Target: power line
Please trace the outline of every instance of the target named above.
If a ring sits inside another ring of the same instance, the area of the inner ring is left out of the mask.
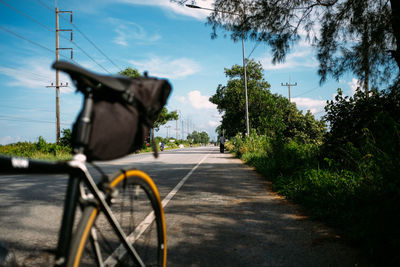
[[[121,71],[123,70],[109,58],[103,51],[82,32],[78,27],[78,26],[74,24],[70,21],[66,19],[62,16],[59,16],[63,19],[72,25],[86,40],[90,43],[105,57],[118,69]],[[75,45],[83,52],[93,61],[103,69],[107,71],[107,72],[111,74],[111,73],[98,63],[81,48],[76,45],[77,44],[71,41],[74,45]],[[39,3],[48,9],[53,12],[53,10],[47,5],[40,0],[37,0]]]
[[[69,41],[74,45],[80,50],[97,65],[104,70],[110,74],[113,74],[109,71],[99,63],[91,56],[81,47],[71,39],[69,39],[61,35],[61,37]],[[35,20],[34,20],[27,15],[20,11],[14,8],[14,10],[15,10],[20,13],[29,18],[35,22],[46,28],[52,32],[56,31],[54,30],[49,28],[39,22],[38,22]],[[37,0],[38,2],[47,8],[52,12],[54,11],[48,6],[41,1],[39,0]],[[83,33],[77,29],[75,25],[61,16],[61,18],[69,22],[70,23],[83,35]],[[84,37],[87,39],[88,39],[85,35]],[[119,69],[118,65],[117,68]],[[2,0],[0,0],[0,1],[4,1]]]
[[[304,95],[309,93],[319,88],[319,86],[318,86],[314,87],[314,88],[302,93],[295,96],[293,97],[296,97]]]
[[[54,32],[55,30],[41,23],[18,9],[7,3],[2,0],[0,0],[0,2],[7,6],[8,8],[12,9],[27,18],[51,32]],[[112,73],[110,72],[100,64],[92,57],[86,51],[71,40],[68,40],[73,44],[87,56],[96,64],[101,68],[110,74]],[[51,52],[55,52],[50,49],[39,44],[13,32],[7,29],[2,27],[2,30],[6,31],[16,36],[43,48]],[[75,25],[71,23],[80,33],[98,49],[102,54],[108,58],[99,48],[84,35]],[[39,3],[43,5],[51,11],[53,11],[48,6],[41,1],[37,0]],[[117,66],[109,59],[118,69],[120,68]],[[65,39],[68,39],[63,36],[61,36]],[[72,61],[76,63],[75,61],[71,59]],[[64,57],[66,56],[60,55]]]
[[[34,123],[45,123],[54,124],[54,121],[41,120],[29,119],[14,117],[10,116],[6,116],[0,115],[0,120],[7,121],[25,122]],[[70,124],[64,123],[62,123],[63,125],[70,126]]]
[[[5,5],[29,19],[34,22],[51,32],[54,33],[55,31],[56,30],[52,29],[33,18],[16,8],[10,5],[2,0],[0,0],[0,2],[1,2]],[[73,44],[87,56],[95,63],[100,67],[107,72],[111,74],[111,73],[96,61],[82,48],[76,44],[76,43],[69,39],[63,36],[60,36],[63,38],[69,41]],[[38,1],[41,3],[39,0]]]
[[[54,113],[54,111],[48,110],[44,110],[38,109],[31,107],[33,108],[22,107],[18,107],[5,105],[1,105],[1,108],[12,109],[24,111],[34,111],[39,112]]]
[[[53,53],[56,52],[40,44],[26,38],[6,28],[0,25],[0,29],[13,35],[19,38],[31,43],[48,51]]]
[[[76,43],[72,40],[72,38],[70,39],[66,38],[66,37],[61,35],[62,38],[69,41],[70,42],[74,45],[81,51],[90,59],[97,65],[104,70],[110,74],[113,74],[110,72],[104,67],[99,63],[82,48]]]
[[[38,2],[43,6],[53,12],[54,10],[46,4],[44,3],[42,2],[44,1],[39,0],[35,0]]]
[[[6,108],[7,109],[12,109],[24,111],[44,112],[47,113],[54,113],[54,110],[40,109],[35,108],[37,107],[25,107],[15,106],[5,105],[0,102],[0,109]],[[64,114],[75,115],[76,115],[77,112],[75,111],[71,112],[63,112]],[[5,115],[0,115],[0,116],[4,116]]]
[[[257,42],[251,52],[248,56],[247,58],[251,58],[250,57],[255,50],[261,42]]]
[[[78,28],[75,24],[71,23],[71,24],[78,32],[84,36],[84,38],[88,40],[96,49],[112,63],[115,67],[121,71],[123,70],[113,62],[101,49],[96,46],[94,42],[93,42]]]
[[[52,53],[55,53],[55,51],[40,44],[36,42],[22,36],[0,25],[0,29],[19,38],[31,43],[39,47]],[[67,57],[63,55],[60,55],[65,58],[67,58],[66,59],[74,62],[75,64],[80,65],[75,61],[74,60]]]
[[[115,66],[115,67],[121,71],[123,70],[118,66],[102,51],[94,42],[89,39],[86,34],[85,34],[73,23],[69,21],[61,16],[61,18],[70,23],[84,38],[100,52],[107,60],[111,62],[111,64]]]
[[[73,41],[72,40],[68,40],[73,44],[79,49],[88,57],[95,63],[104,70],[110,74],[113,74],[105,68],[93,58],[84,50]]]
[[[18,69],[15,68],[7,65],[8,66],[2,67],[4,68],[10,70],[11,72],[20,73],[26,75],[28,73],[33,75],[37,77],[30,77],[30,79],[37,80],[37,81],[41,81],[45,80],[51,82],[48,77],[41,74],[35,73],[31,71]],[[66,82],[62,80],[62,82],[66,83]],[[0,66],[1,69],[2,66]]]
[[[6,2],[2,0],[0,0],[1,3],[9,8],[14,10],[15,11],[19,13],[25,17],[39,25],[48,30],[52,32],[54,32],[54,29],[52,29],[49,27],[43,24],[37,20],[33,18],[16,8]]]
[[[287,86],[288,88],[289,95],[288,99],[289,97],[289,103],[291,99],[290,87],[293,86],[297,86],[297,82],[296,82],[293,84],[290,83],[290,78],[289,80],[289,84],[287,81],[285,84],[281,83],[281,86]]]

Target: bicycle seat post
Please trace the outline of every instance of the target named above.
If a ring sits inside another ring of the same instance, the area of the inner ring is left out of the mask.
[[[60,231],[56,255],[56,266],[64,266],[67,255],[68,256],[72,233],[73,223],[74,221],[76,204],[79,197],[79,177],[71,175],[69,179],[66,195],[66,200],[64,204],[64,211]],[[90,88],[87,87],[85,95],[83,109],[81,114],[76,123],[72,143],[73,147],[72,151],[73,155],[72,161],[86,162],[86,156],[84,155],[85,149],[88,145],[92,127],[91,117],[93,109],[93,94]]]
[[[91,127],[92,125],[91,120],[91,116],[93,108],[93,92],[88,92],[85,96],[83,109],[80,117],[77,122],[76,129],[76,134],[73,138],[73,154],[75,155],[84,153],[84,148],[88,145],[91,132]]]

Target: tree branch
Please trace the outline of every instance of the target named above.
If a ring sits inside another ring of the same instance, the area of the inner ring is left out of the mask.
[[[317,4],[318,5],[328,7],[335,5],[338,1],[338,0],[327,1],[326,3],[321,0],[316,0]]]

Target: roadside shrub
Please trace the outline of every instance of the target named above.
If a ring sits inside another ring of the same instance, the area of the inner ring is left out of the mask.
[[[245,138],[238,134],[229,144],[229,149],[271,181],[273,189],[290,199],[304,206],[311,217],[321,220],[333,226],[350,241],[362,247],[377,262],[396,266],[400,265],[400,258],[397,251],[400,246],[400,180],[398,174],[400,167],[400,94],[375,91],[368,96],[359,90],[353,97],[345,97],[339,89],[335,100],[328,103],[326,107],[327,114],[325,118],[331,127],[322,144],[318,138],[314,141],[303,138],[287,138],[287,134],[272,139],[251,135]]]
[[[0,154],[1,154],[39,159],[60,160],[65,160],[70,159],[71,155],[71,148],[68,146],[57,145],[56,143],[47,143],[45,139],[41,135],[36,143],[26,142],[20,142],[8,145],[0,146]]]
[[[71,129],[63,129],[61,132],[60,145],[64,146],[65,147],[72,147],[72,133]]]

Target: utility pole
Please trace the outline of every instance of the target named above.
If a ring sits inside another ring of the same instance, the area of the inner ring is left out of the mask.
[[[166,136],[167,140],[169,136],[168,133],[168,129],[172,126],[164,126],[167,130],[167,138]]]
[[[59,70],[56,70],[56,81],[55,85],[51,84],[50,86],[45,86],[48,88],[56,88],[56,142],[59,143],[60,139],[60,101],[59,103],[60,89],[62,87],[68,87],[68,83],[67,82],[64,86],[61,82],[61,86],[60,84],[59,75]],[[72,11],[61,11],[56,7],[55,11],[56,15],[56,60],[58,63],[59,59],[59,50],[70,50],[71,52],[71,59],[73,59],[73,48],[60,48],[59,45],[59,32],[62,31],[67,31],[71,33],[71,40],[72,42],[73,36],[72,29],[60,29],[59,26],[59,13],[70,13],[70,21],[72,24]]]
[[[246,108],[245,106],[246,124],[246,135],[248,136],[250,133],[249,119],[248,108],[248,102],[247,81],[247,72],[246,68],[247,60],[245,57],[245,45],[244,41],[245,37],[243,32],[241,38],[242,36],[242,44],[243,64],[244,77],[245,97],[245,102]],[[227,14],[235,15],[239,17],[244,21],[246,17],[244,17],[246,13],[245,10],[241,14],[233,12],[230,12],[222,10],[213,9],[202,7],[196,5],[190,4],[186,4],[187,8],[200,9],[207,10],[211,11],[216,12]]]
[[[243,62],[244,77],[245,95],[245,105],[246,123],[246,135],[249,136],[250,132],[249,126],[248,101],[247,75],[246,70],[247,60],[245,57],[245,50],[244,37],[244,33],[242,33],[242,44]]]
[[[288,87],[289,97],[289,103],[291,99],[290,88],[292,86],[297,86],[297,82],[296,82],[293,84],[290,83],[290,77],[289,80],[289,84],[287,81],[286,84],[281,83],[281,86],[286,86]]]
[[[178,140],[178,119],[176,119],[176,140]]]
[[[184,123],[183,118],[181,122],[182,122],[182,142],[184,139]]]

